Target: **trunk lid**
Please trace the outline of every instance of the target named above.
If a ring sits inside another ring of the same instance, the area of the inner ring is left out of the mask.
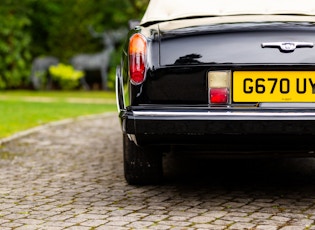
[[[315,48],[309,47],[299,47],[289,52],[280,49],[280,47],[261,47],[266,43],[287,42],[292,43],[311,43],[315,42],[315,27],[308,24],[302,24],[298,25],[290,23],[247,23],[243,24],[233,24],[206,26],[197,26],[189,29],[181,28],[170,30],[166,27],[160,26],[160,32],[161,36],[160,45],[160,66],[186,65],[203,64],[252,64],[258,65],[298,64],[313,64],[315,60]]]

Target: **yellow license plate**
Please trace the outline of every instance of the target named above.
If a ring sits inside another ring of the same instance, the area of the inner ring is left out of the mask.
[[[315,102],[315,71],[235,71],[233,74],[233,98],[232,96],[234,102]]]

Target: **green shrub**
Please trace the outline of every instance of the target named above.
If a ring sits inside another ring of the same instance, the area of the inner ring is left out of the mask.
[[[52,66],[49,68],[49,72],[52,77],[53,81],[55,81],[61,89],[66,90],[70,90],[78,88],[80,85],[80,80],[84,75],[83,71],[78,71],[74,69],[71,65],[66,65],[61,63],[56,66]]]

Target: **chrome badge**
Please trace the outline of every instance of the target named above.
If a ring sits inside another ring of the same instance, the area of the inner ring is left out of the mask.
[[[261,46],[263,48],[277,48],[282,52],[292,52],[297,48],[312,48],[314,45],[314,43],[310,42],[270,42],[266,43],[262,43]]]

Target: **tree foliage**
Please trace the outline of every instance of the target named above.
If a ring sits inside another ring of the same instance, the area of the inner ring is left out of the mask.
[[[96,31],[100,32],[105,30],[123,27],[127,27],[129,18],[139,18],[143,13],[148,0],[69,0],[33,0],[32,6],[33,10],[31,17],[32,23],[33,45],[38,48],[34,51],[34,55],[38,55],[42,53],[48,53],[59,58],[63,61],[69,60],[74,54],[84,52],[93,52],[101,49],[102,45],[99,40],[92,37],[88,29],[91,25]]]
[[[67,63],[72,56],[79,53],[91,53],[100,51],[103,47],[101,41],[92,37],[88,29],[89,25],[99,32],[111,29],[115,29],[128,26],[128,20],[141,18],[147,5],[149,0],[1,0],[0,9],[0,89],[20,87],[27,84],[28,77],[30,72],[31,61],[36,57],[50,55],[58,57],[62,62]]]
[[[28,63],[31,58],[31,54],[30,49],[31,35],[28,31],[31,24],[31,22],[28,16],[29,13],[27,5],[27,1],[22,3],[17,6],[16,1],[12,0],[2,0],[0,10],[0,89],[9,88],[14,88],[18,87],[24,83],[27,73]]]

